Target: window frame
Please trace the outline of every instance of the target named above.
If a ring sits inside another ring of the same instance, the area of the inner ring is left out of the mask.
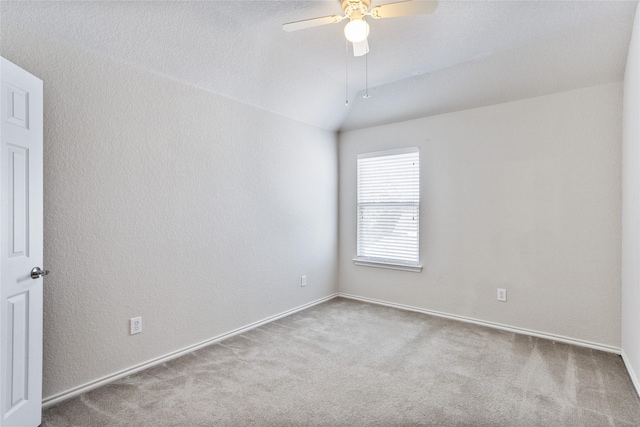
[[[420,162],[419,147],[407,147],[409,148],[395,149],[358,154],[356,166],[356,251],[356,256],[353,260],[355,265],[401,270],[413,272],[420,272],[422,268],[420,261],[420,216],[419,214],[421,201],[420,198]],[[416,242],[417,261],[413,262],[390,258],[364,257],[359,256],[360,240],[361,235],[360,230],[360,216],[361,212],[360,199],[360,160],[370,158],[391,156],[411,153],[417,153],[418,161],[418,174],[417,178],[418,186],[418,203],[414,205],[417,209],[418,215],[416,226],[417,237]]]

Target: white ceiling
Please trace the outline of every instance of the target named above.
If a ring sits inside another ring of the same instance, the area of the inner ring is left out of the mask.
[[[281,30],[281,23],[340,13],[339,0],[280,0],[263,1],[237,0],[233,1],[151,2],[91,1],[2,2],[1,23],[14,23],[31,31],[41,33],[243,102],[330,130],[348,130],[530,97],[614,81],[622,80],[637,1],[441,1],[436,11],[430,15],[370,21],[370,53],[367,57],[370,99],[362,99],[365,82],[365,57],[349,57],[349,107],[345,107],[345,42],[341,23],[288,33]],[[387,0],[373,0],[374,5],[391,2]]]

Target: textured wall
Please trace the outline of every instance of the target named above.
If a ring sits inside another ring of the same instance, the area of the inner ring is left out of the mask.
[[[568,92],[340,134],[339,147],[340,169],[339,281],[341,292],[585,340],[612,346],[620,346],[620,227],[621,83],[615,83]],[[421,193],[420,256],[424,269],[418,273],[354,266],[352,259],[356,253],[356,155],[360,153],[419,145],[421,158]],[[497,287],[508,289],[508,303],[495,301]]]
[[[640,332],[640,186],[640,28],[640,8],[636,13],[633,35],[629,49],[624,84],[623,133],[623,139],[622,210],[622,348],[628,361],[631,365],[636,382],[636,387],[640,386]]]
[[[335,134],[169,80],[123,64],[3,25],[1,54],[45,81],[45,267],[53,272],[45,281],[44,393],[45,397],[334,293],[337,289],[337,151]],[[128,319],[134,316],[143,316],[143,334],[128,335]],[[298,280],[306,273],[308,286],[301,289]]]

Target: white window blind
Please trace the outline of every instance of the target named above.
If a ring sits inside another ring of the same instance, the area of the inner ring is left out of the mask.
[[[383,263],[409,265],[419,265],[419,203],[420,199],[419,182],[419,154],[418,147],[359,155],[357,162],[357,195],[358,213],[357,230],[357,259]]]

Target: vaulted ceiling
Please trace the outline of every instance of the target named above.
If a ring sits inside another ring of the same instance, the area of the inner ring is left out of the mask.
[[[348,130],[514,100],[622,80],[637,1],[441,1],[434,14],[370,21],[370,53],[365,57],[345,56],[344,22],[288,33],[280,28],[286,22],[341,13],[339,1],[280,0],[264,1],[239,0],[233,1],[87,1],[1,2],[0,24],[10,23],[110,57],[285,116],[331,130]],[[370,98],[363,99],[367,78]],[[391,2],[387,0],[373,0],[373,5]]]

